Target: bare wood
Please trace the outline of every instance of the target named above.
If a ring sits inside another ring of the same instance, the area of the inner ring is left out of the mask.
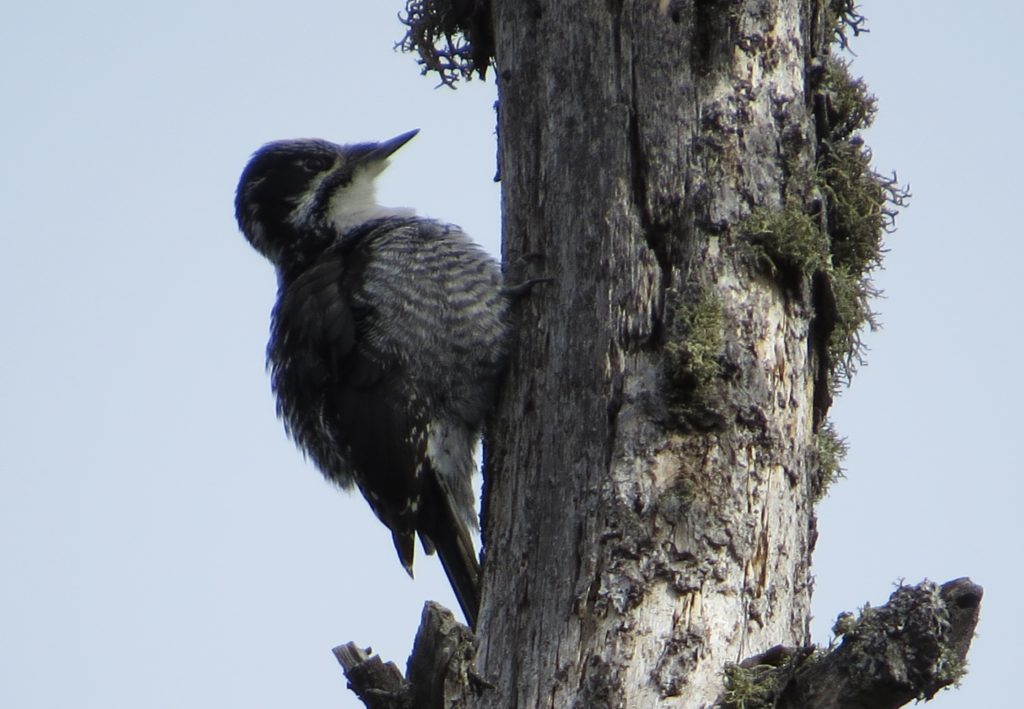
[[[350,642],[333,650],[349,681],[349,686],[369,709],[426,709],[434,707],[452,709],[464,707],[486,684],[474,672],[475,649],[473,635],[467,627],[457,622],[451,612],[437,603],[428,602],[423,609],[420,627],[407,665],[406,678],[393,662],[384,663],[380,658]]]
[[[411,688],[411,707],[435,707],[447,709],[459,709],[466,707],[480,685],[473,666],[475,659],[475,647],[473,634],[467,627],[456,621],[454,615],[440,604],[429,602],[425,605],[413,650],[408,662],[407,675]]]
[[[405,682],[401,672],[393,662],[384,663],[379,656],[370,654],[373,650],[360,648],[353,642],[333,648],[333,653],[341,665],[349,682],[349,687],[364,703],[368,709],[402,709],[407,706],[405,702],[406,692]]]

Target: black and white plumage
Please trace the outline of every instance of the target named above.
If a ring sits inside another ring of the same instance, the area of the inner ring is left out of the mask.
[[[391,154],[415,135],[416,130],[386,142],[342,146],[316,139],[273,142],[257,150],[243,172],[236,195],[236,214],[241,230],[253,246],[276,266],[279,296],[273,310],[268,360],[280,415],[289,434],[328,478],[344,488],[358,487],[379,519],[390,529],[400,560],[411,576],[416,534],[429,554],[437,550],[468,621],[474,624],[478,603],[479,565],[469,530],[478,526],[471,481],[475,468],[473,452],[506,359],[508,300],[497,263],[455,226],[415,216],[410,210],[385,209],[375,202],[373,184]]]

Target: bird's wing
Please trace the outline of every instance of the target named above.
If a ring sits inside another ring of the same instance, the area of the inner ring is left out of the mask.
[[[430,551],[436,546],[468,618],[474,617],[479,570],[469,529],[475,516],[470,478],[473,470],[471,424],[450,417],[466,397],[460,392],[474,384],[450,366],[477,336],[457,314],[452,302],[477,296],[476,290],[495,279],[483,257],[457,261],[459,245],[445,240],[451,229],[431,222],[388,220],[369,225],[327,251],[287,288],[280,301],[281,316],[303,324],[289,326],[312,362],[305,370],[322,372],[318,412],[319,439],[333,442],[343,453],[355,482],[380,520],[390,528],[402,564],[411,572],[417,531]],[[447,426],[454,426],[461,435],[442,435]],[[442,279],[455,263],[460,269]]]
[[[355,482],[379,519],[391,529],[402,563],[411,573],[421,483],[418,464],[426,445],[425,428],[418,425],[425,402],[414,399],[405,388],[403,345],[398,331],[381,321],[396,318],[392,306],[400,296],[394,295],[381,309],[366,292],[365,273],[368,254],[357,244],[347,243],[329,249],[282,290],[275,315],[277,348],[288,355],[276,358],[287,363],[279,368],[281,383],[288,376],[287,392],[299,392],[305,403],[291,407],[293,420],[300,420],[311,435],[300,441],[328,477],[344,484]]]
[[[281,289],[273,315],[271,353],[271,361],[297,357],[314,358],[319,374],[336,374],[337,363],[343,362],[353,350],[356,342],[356,322],[350,298],[344,289],[345,263],[339,253],[322,258]]]

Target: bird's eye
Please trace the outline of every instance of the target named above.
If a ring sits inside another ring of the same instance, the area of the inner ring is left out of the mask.
[[[310,172],[321,172],[327,170],[333,162],[325,156],[312,156],[303,159],[301,165],[304,169]]]

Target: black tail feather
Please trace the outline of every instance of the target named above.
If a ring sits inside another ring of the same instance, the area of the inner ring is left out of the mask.
[[[469,530],[454,508],[454,500],[436,475],[432,475],[433,483],[429,486],[436,499],[421,503],[421,510],[430,511],[429,518],[421,513],[419,531],[427,549],[435,548],[464,615],[470,628],[475,628],[479,608],[480,568],[476,550]]]
[[[480,568],[471,539],[463,526],[458,525],[459,534],[442,535],[440,539],[434,538],[435,545],[443,567],[470,628],[475,628],[479,607]]]

